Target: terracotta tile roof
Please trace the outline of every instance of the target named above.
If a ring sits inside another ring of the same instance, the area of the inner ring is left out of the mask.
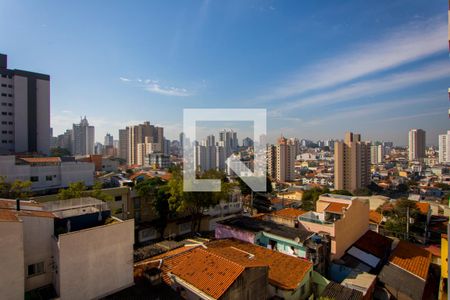
[[[430,204],[425,202],[418,202],[417,201],[416,206],[422,215],[423,214],[428,214],[428,212],[430,209]]]
[[[254,255],[252,264],[259,265],[265,265],[269,267],[269,282],[276,287],[286,290],[292,290],[296,289],[312,267],[312,263],[306,260],[283,254],[279,252],[273,251],[260,246],[232,239],[225,239],[212,241],[206,244],[209,251],[225,257],[238,263],[243,264],[244,255],[237,255],[237,252],[229,249],[230,247],[239,249],[251,254]]]
[[[297,217],[307,212],[307,211],[302,210],[293,208],[286,208],[273,212],[273,215],[275,215],[279,217],[291,219],[297,219]]]
[[[431,258],[432,254],[426,250],[419,247],[411,243],[401,240],[393,252],[389,260],[391,263],[425,280],[426,280],[428,274],[428,270],[431,262]]]
[[[391,247],[393,241],[389,238],[375,232],[369,229],[365,234],[358,239],[353,246],[354,246],[365,252],[373,255],[381,259],[385,257],[390,253]]]
[[[381,214],[374,210],[370,210],[369,215],[369,219],[370,223],[381,224],[383,218],[382,214]]]
[[[225,258],[205,250],[202,248],[196,248],[189,253],[184,260],[175,266],[170,272],[188,283],[212,297],[216,299],[220,298],[235,281],[240,275],[244,271],[245,267]]]
[[[0,222],[4,221],[7,222],[19,222],[19,220],[17,216],[18,215],[14,213],[14,211],[2,209],[0,209]]]
[[[339,214],[343,214],[343,210],[349,207],[349,204],[340,203],[336,202],[333,202],[329,204],[325,209],[326,212],[336,213]]]
[[[61,162],[61,161],[60,157],[23,157],[19,159],[29,163],[57,163]]]

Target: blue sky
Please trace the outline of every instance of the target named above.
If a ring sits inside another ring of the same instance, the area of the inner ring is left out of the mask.
[[[428,144],[436,144],[438,135],[449,128],[447,91],[450,80],[447,34],[447,0],[422,1],[241,1],[138,1],[131,3],[124,1],[26,1],[1,0],[0,5],[0,52],[8,55],[9,67],[51,74],[51,110],[53,131],[58,134],[85,115],[96,128],[96,139],[101,142],[108,131],[118,138],[118,128],[147,120],[165,127],[168,138],[176,138],[181,130],[183,108],[267,108],[269,141],[281,134],[309,139],[343,138],[345,130],[361,131],[364,139],[393,141],[398,144],[405,144],[409,127],[426,129]]]

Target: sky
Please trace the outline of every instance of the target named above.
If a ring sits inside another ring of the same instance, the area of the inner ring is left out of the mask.
[[[164,127],[167,138],[176,140],[182,129],[183,108],[267,108],[268,141],[273,141],[281,135],[315,140],[333,138],[343,139],[345,131],[361,132],[363,140],[387,140],[403,146],[407,143],[407,133],[410,128],[421,128],[427,131],[427,144],[437,144],[437,135],[449,129],[448,109],[449,105],[448,89],[450,81],[447,23],[448,0],[308,1],[282,0],[138,1],[36,1],[0,0],[0,53],[7,54],[9,67],[44,73],[51,75],[51,124],[55,135],[60,134],[83,116],[96,128],[96,140],[102,142],[107,131],[118,139],[118,129],[145,121]],[[244,128],[239,135],[240,140],[252,132]],[[210,129],[216,134],[222,125],[218,124]]]

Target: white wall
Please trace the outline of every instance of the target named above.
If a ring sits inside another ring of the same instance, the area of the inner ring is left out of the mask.
[[[2,299],[23,299],[24,295],[24,265],[23,232],[23,226],[22,222],[16,221],[8,222],[10,221],[0,221],[0,281],[0,294]]]
[[[23,223],[24,266],[25,286],[25,291],[32,290],[46,285],[52,283],[52,268],[53,264],[52,255],[52,237],[54,230],[54,219],[52,218],[39,217],[25,216],[21,216]],[[27,277],[27,265],[38,263],[40,262],[44,262],[44,274]]]
[[[66,300],[75,299],[92,299],[107,295],[132,285],[133,283],[133,254],[134,232],[134,220],[129,220],[112,224],[59,235],[59,240],[57,246],[58,276],[55,286],[60,288],[58,292],[61,298]]]

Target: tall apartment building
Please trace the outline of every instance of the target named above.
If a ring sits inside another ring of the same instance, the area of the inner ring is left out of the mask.
[[[409,156],[409,160],[411,161],[416,160],[420,160],[424,158],[425,158],[425,142],[426,138],[425,131],[421,129],[411,129],[409,132],[408,146]]]
[[[446,131],[448,133],[439,135],[439,163],[447,164],[450,163],[450,131]]]
[[[285,138],[286,137],[281,137],[278,141],[277,145],[269,145],[267,153],[268,171],[268,175],[273,179],[282,182],[294,181],[295,177],[294,168],[295,163],[296,145],[292,141]]]
[[[72,151],[73,148],[72,143],[72,139],[73,131],[72,129],[68,129],[62,134],[57,136],[56,138],[56,142],[55,147],[58,147],[66,149],[70,151]]]
[[[378,164],[383,163],[384,159],[385,151],[384,146],[380,144],[381,145],[371,145],[370,152],[371,164]]]
[[[95,130],[94,126],[90,126],[86,117],[82,118],[79,124],[73,124],[72,137],[72,155],[88,155],[95,154]]]
[[[37,152],[45,154],[49,154],[50,140],[50,76],[43,74],[20,70],[7,68],[7,56],[0,53],[0,108],[1,112],[0,117],[0,153],[4,154],[24,152]]]
[[[113,136],[111,134],[107,133],[105,136],[104,141],[104,146],[113,146],[114,142]]]
[[[120,156],[124,152],[121,144],[127,142],[126,158],[129,165],[143,163],[145,156],[150,153],[164,152],[164,137],[163,128],[152,125],[148,121],[138,125],[126,127],[126,134],[122,131],[119,132],[120,146]],[[145,144],[147,145],[138,145],[140,144]],[[151,146],[147,144],[153,144]]]
[[[224,130],[220,132],[219,133],[219,144],[224,147],[226,158],[228,158],[233,152],[237,150],[239,146],[238,143],[237,133],[232,130]]]
[[[126,160],[128,159],[128,130],[126,129],[119,129],[119,133],[118,150],[118,156],[123,159]]]
[[[214,170],[225,170],[225,149],[222,141],[217,143],[215,141],[215,135],[209,135],[205,140],[195,146],[195,165],[198,171],[202,171],[201,172],[213,169]]]
[[[351,192],[369,185],[370,181],[370,160],[371,156],[370,147],[370,143],[362,142],[360,134],[355,134],[351,132],[347,132],[344,141],[335,141],[334,150],[334,188],[339,190],[343,189]]]

